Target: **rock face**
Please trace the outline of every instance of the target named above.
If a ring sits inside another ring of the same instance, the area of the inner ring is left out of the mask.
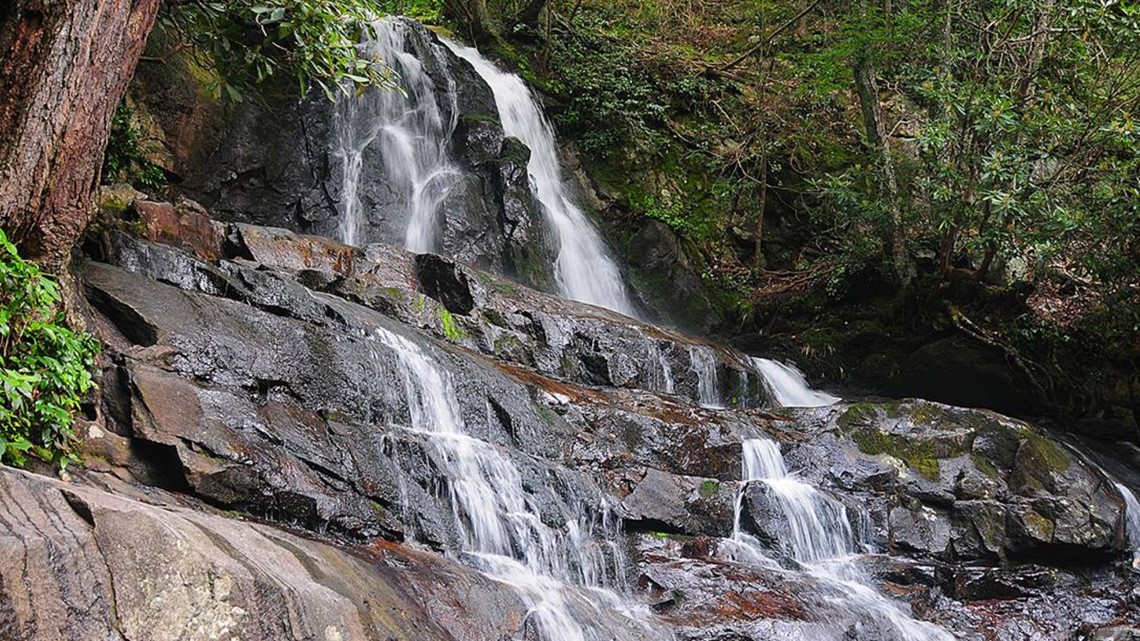
[[[1083,463],[1075,454],[1033,426],[984,411],[958,409],[921,400],[895,404],[855,404],[831,413],[821,423],[813,423],[812,439],[786,454],[822,484],[857,496],[864,493],[868,501],[884,501],[870,511],[879,544],[884,548],[920,558],[948,561],[1000,561],[1046,559],[1056,563],[1075,556],[1085,561],[1098,555],[1111,557],[1126,548],[1119,522],[1121,507],[1119,492],[1096,470]]]
[[[362,221],[358,245],[379,241],[402,246],[415,197],[399,187],[410,180],[400,172],[416,171],[385,155],[393,152],[379,141],[384,135],[371,114],[374,104],[398,96],[391,88],[374,88],[350,103],[334,104],[321,91],[301,102],[276,96],[221,108],[209,108],[184,97],[171,109],[169,79],[144,72],[137,88],[143,100],[168,103],[154,106],[167,133],[180,192],[206,205],[221,220],[267,225],[335,238],[341,237],[347,203],[354,198]],[[453,166],[434,168],[440,176],[415,180],[441,181],[460,175],[440,196],[434,252],[550,290],[554,252],[538,203],[531,194],[527,169],[530,150],[515,138],[505,138],[491,90],[467,62],[455,56],[428,29],[411,20],[393,19],[380,26],[381,36],[401,44],[392,54],[412,56],[419,78],[410,73],[398,83],[425,81],[428,87],[406,87],[408,111],[416,110],[416,100],[431,100],[438,113],[443,158]],[[344,143],[361,149],[357,179],[350,185],[346,178]],[[406,117],[409,128],[428,115]]]
[[[214,222],[192,207],[139,202],[133,234],[110,230],[99,244],[107,252],[85,266],[81,275],[106,349],[97,419],[86,424],[85,469],[71,484],[0,470],[0,627],[16,639],[98,638],[121,639],[540,639],[531,584],[493,580],[465,565],[480,560],[461,553],[453,454],[421,416],[425,392],[409,379],[410,364],[393,345],[411,345],[445,373],[466,433],[511,463],[530,519],[562,533],[575,516],[586,515],[581,545],[601,545],[619,562],[613,580],[628,604],[617,609],[595,592],[559,587],[569,611],[599,639],[903,639],[882,610],[861,609],[835,582],[801,570],[780,543],[788,526],[778,509],[766,509],[762,483],[741,484],[742,442],[759,437],[777,442],[791,471],[838,501],[853,522],[866,586],[892,613],[896,607],[965,639],[1107,638],[1139,623],[1119,493],[1103,474],[1035,427],[990,413],[918,401],[844,404],[802,411],[774,408],[767,388],[744,354],[531,290],[453,261],[376,244],[360,249],[282,229]],[[760,547],[741,544],[746,533],[761,541]]]
[[[0,629],[8,641],[59,639],[239,639],[272,641],[288,638],[334,641],[353,639],[382,641],[498,638],[521,628],[526,608],[512,591],[474,571],[438,556],[386,544],[350,549],[292,535],[272,527],[235,520],[185,507],[186,501],[159,491],[140,493],[121,483],[114,483],[114,493],[84,485],[68,484],[10,470],[0,470],[0,580]]]

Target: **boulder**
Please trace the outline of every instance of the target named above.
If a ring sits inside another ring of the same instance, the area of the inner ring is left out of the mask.
[[[390,641],[394,639],[440,640],[511,637],[521,629],[527,607],[509,587],[443,558],[391,544],[349,548],[295,536],[274,528],[210,514],[157,490],[143,495],[111,479],[115,493],[80,484],[68,484],[4,468],[0,472],[0,616],[5,638],[14,641],[48,641],[52,639],[242,639],[268,641],[287,638]]]

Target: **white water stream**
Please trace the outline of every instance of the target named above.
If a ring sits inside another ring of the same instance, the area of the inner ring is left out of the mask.
[[[573,603],[586,601],[586,609],[607,609],[629,618],[633,626],[644,627],[640,614],[609,589],[621,573],[622,552],[614,542],[621,533],[607,506],[569,508],[562,528],[546,526],[525,491],[518,466],[497,447],[467,433],[450,375],[413,341],[379,328],[374,339],[395,352],[402,366],[412,432],[426,436],[437,449],[443,462],[456,528],[461,534],[461,554],[489,575],[513,587],[525,601],[544,639],[551,641],[606,641],[612,631],[589,626],[589,619],[574,611]],[[585,588],[572,591],[570,584]]]
[[[800,564],[804,572],[834,591],[834,595],[828,597],[837,610],[844,612],[848,618],[868,623],[894,641],[953,641],[954,637],[937,626],[913,619],[897,604],[868,586],[869,581],[856,566],[856,542],[846,508],[839,502],[789,473],[777,444],[767,439],[751,439],[743,442],[742,485],[736,503],[735,524],[731,557],[738,562],[758,561],[768,568],[773,565],[756,539],[744,532],[741,523],[745,506],[744,493],[750,483],[765,483],[769,495],[784,516],[789,535],[787,541],[782,541],[788,556]],[[848,638],[849,630],[836,629],[836,638]],[[750,553],[742,553],[749,548],[753,548]]]
[[[361,177],[366,149],[373,148],[382,163],[387,182],[385,187],[394,199],[406,208],[407,222],[404,246],[414,252],[432,251],[435,245],[438,209],[461,176],[461,170],[453,163],[448,151],[450,136],[455,127],[457,97],[454,82],[449,79],[445,100],[451,102],[447,122],[437,100],[435,85],[425,70],[423,62],[407,50],[408,27],[399,19],[385,18],[373,22],[373,38],[361,45],[367,55],[384,61],[394,73],[399,90],[379,88],[338,100],[335,108],[331,156],[340,164],[342,195],[338,205],[340,241],[352,245],[364,244],[368,216],[360,197]],[[430,53],[443,65],[445,51],[435,46]]]
[[[568,298],[597,305],[631,316],[636,315],[617,265],[609,255],[597,231],[578,206],[564,185],[559,155],[553,130],[532,93],[519,76],[502,71],[475,49],[446,42],[457,55],[468,61],[492,89],[505,133],[518,138],[531,149],[529,166],[534,194],[541,203],[560,244],[559,252],[555,264],[555,276],[562,295]]]
[[[716,355],[712,348],[704,345],[694,345],[689,347],[691,369],[697,376],[698,403],[703,407],[713,409],[719,409],[725,407],[720,397]]]
[[[449,374],[411,340],[380,329],[374,338],[400,358],[410,416],[409,431],[426,437],[440,455],[461,548],[459,554],[492,577],[512,586],[525,602],[542,638],[552,641],[602,641],[620,637],[620,631],[604,628],[582,611],[609,609],[629,617],[635,628],[644,629],[644,612],[630,609],[619,596],[608,590],[620,576],[621,553],[615,541],[620,534],[605,506],[567,508],[561,528],[545,524],[524,488],[519,468],[499,448],[467,432]],[[457,113],[454,81],[447,88],[451,117],[445,122],[434,84],[420,61],[406,51],[407,26],[396,20],[381,20],[367,48],[394,68],[404,93],[377,90],[337,104],[333,152],[342,170],[341,239],[355,245],[366,238],[367,213],[360,198],[360,177],[366,149],[377,143],[391,191],[409,209],[405,246],[414,251],[429,251],[437,241],[438,209],[461,174],[447,152]],[[741,527],[747,486],[763,482],[787,523],[786,554],[833,593],[836,607],[899,641],[950,641],[952,637],[935,626],[912,619],[896,603],[872,590],[854,564],[856,540],[844,505],[788,473],[776,443],[756,438],[744,442],[741,491],[737,496],[734,535],[726,545],[735,561],[777,568],[761,544]],[[554,273],[562,295],[631,315],[635,312],[618,269],[597,232],[564,188],[553,132],[530,91],[519,77],[502,72],[475,50],[444,43],[471,64],[492,89],[506,134],[517,137],[530,147],[532,188],[560,242]],[[773,361],[757,358],[753,364],[782,406],[816,406],[834,403],[838,398],[809,389],[798,370]],[[722,408],[713,348],[693,345],[689,352],[701,405]],[[663,373],[657,387],[672,393],[675,384],[666,358],[657,351]],[[1140,531],[1140,513],[1132,496],[1130,530]]]
[[[1133,550],[1133,558],[1132,565],[1134,569],[1140,570],[1140,502],[1130,488],[1118,482],[1115,485],[1125,501],[1125,521],[1126,533]]]
[[[840,402],[839,398],[823,392],[811,389],[808,385],[802,372],[791,366],[772,360],[760,358],[752,358],[754,366],[772,392],[777,402],[783,407],[817,407],[830,405]]]

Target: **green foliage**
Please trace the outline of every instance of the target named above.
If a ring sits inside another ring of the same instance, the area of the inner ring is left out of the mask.
[[[428,24],[440,24],[443,19],[443,0],[386,0],[377,4],[385,12],[398,15],[403,15]]]
[[[104,158],[102,180],[103,184],[126,183],[142,187],[159,187],[166,183],[166,176],[162,169],[148,160],[141,146],[141,133],[134,123],[132,111],[125,101],[117,106],[113,115],[111,131],[109,136]]]
[[[216,69],[218,76],[210,87],[216,97],[241,102],[249,88],[283,77],[296,83],[302,95],[315,83],[331,100],[338,92],[347,94],[371,85],[393,86],[390,71],[381,61],[372,59],[357,44],[377,15],[378,6],[367,0],[198,0],[166,7],[159,24],[174,34],[200,58],[204,68]],[[408,2],[412,8],[426,8],[434,3]]]
[[[631,194],[630,204],[633,209],[646,216],[664,223],[677,232],[685,236],[701,238],[710,235],[710,220],[699,218],[699,212],[695,212],[689,209],[680,197],[675,196],[665,190],[659,198],[651,194]]]
[[[71,450],[76,438],[72,423],[82,400],[94,385],[91,372],[99,344],[90,336],[64,327],[58,285],[42,274],[36,266],[21,259],[15,249],[0,230],[0,462],[17,465],[25,464],[29,456],[64,465],[72,459]]]
[[[554,114],[555,125],[576,138],[584,151],[595,157],[626,162],[658,150],[663,141],[661,123],[667,107],[663,95],[650,81],[650,74],[638,64],[636,52],[622,41],[596,30],[583,30],[575,37],[562,37],[551,40],[550,78],[546,88],[565,101],[565,107]]]
[[[966,258],[974,266],[1016,259],[1032,266],[1060,265],[1109,285],[1115,281],[1136,282],[1140,163],[1133,111],[1140,98],[1140,11],[1133,5],[1084,0],[1059,6],[1027,0],[1006,2],[900,3],[889,21],[869,7],[853,6],[831,31],[822,32],[818,49],[792,58],[814,72],[806,85],[824,93],[842,87],[856,61],[870,56],[895,96],[894,109],[907,112],[888,116],[887,127],[906,119],[915,130],[910,153],[895,152],[902,182],[906,226],[913,244],[936,247],[947,263]],[[845,249],[865,250],[867,241],[851,241],[853,235],[881,238],[886,220],[879,196],[881,179],[866,161],[819,177],[814,184],[823,202],[820,214]]]

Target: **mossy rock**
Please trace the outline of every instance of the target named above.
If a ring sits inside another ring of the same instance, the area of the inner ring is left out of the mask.
[[[720,482],[710,479],[702,482],[698,488],[698,492],[701,497],[706,499],[715,496],[720,490]]]
[[[940,465],[935,447],[928,441],[909,438],[905,435],[889,433],[874,427],[866,427],[855,430],[851,435],[858,448],[862,453],[871,455],[886,454],[903,461],[907,466],[926,478],[936,482],[940,477]]]
[[[1073,463],[1060,446],[1041,435],[1030,432],[1022,442],[1015,457],[1013,470],[1009,482],[1011,490],[1022,495],[1031,496],[1041,492],[1058,493],[1057,477],[1064,474]]]

